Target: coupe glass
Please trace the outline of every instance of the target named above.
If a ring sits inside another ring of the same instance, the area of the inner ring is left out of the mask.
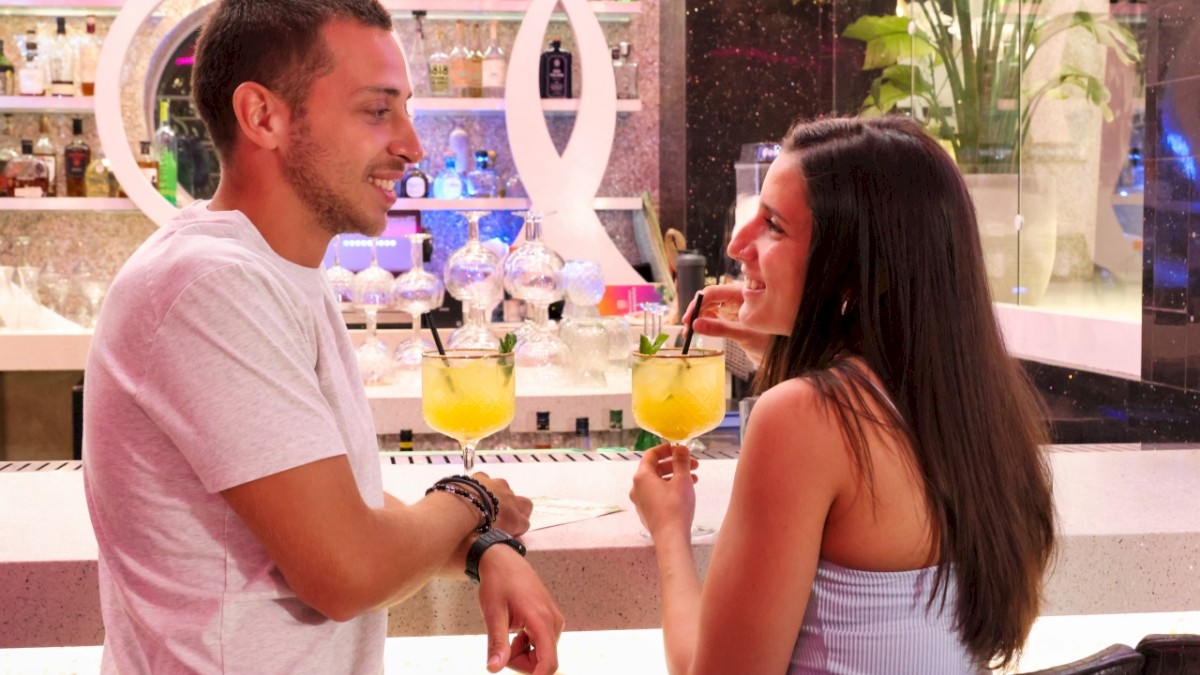
[[[696,437],[717,427],[725,415],[725,364],[724,351],[692,348],[685,356],[681,349],[665,348],[652,355],[633,353],[632,378],[632,408],[635,421],[641,427],[674,444],[686,444]],[[704,525],[693,525],[692,536],[696,538],[711,536],[715,530]]]
[[[444,273],[446,290],[461,302],[467,314],[465,324],[450,335],[447,346],[454,349],[499,349],[499,340],[487,327],[487,308],[502,296],[502,267],[498,257],[481,244],[479,234],[479,219],[490,212],[484,211],[471,211],[462,213],[468,218],[468,235],[466,243],[452,254],[446,262]]]
[[[335,297],[343,311],[351,309],[354,301],[353,290],[355,275],[352,271],[344,267],[340,263],[341,235],[334,236],[333,260],[332,265],[326,269],[326,274]]]
[[[502,354],[495,350],[467,349],[447,349],[445,355],[432,351],[424,353],[422,363],[422,411],[425,422],[434,430],[456,440],[463,453],[464,471],[473,469],[476,448],[479,441],[507,427],[515,416],[515,382],[513,353]]]
[[[412,264],[409,270],[397,278],[392,290],[394,307],[411,315],[412,331],[411,337],[398,345],[395,354],[395,367],[406,370],[415,370],[421,367],[423,353],[434,348],[421,337],[421,315],[442,305],[444,298],[444,286],[441,280],[424,269],[423,254],[423,244],[431,235],[422,233],[404,235],[409,240]]]
[[[378,265],[375,239],[371,238],[371,262],[368,267],[355,274],[352,289],[354,307],[363,311],[366,317],[367,334],[363,344],[356,351],[357,361],[364,384],[371,385],[387,384],[390,379],[392,366],[387,346],[377,335],[377,319],[378,311],[390,305],[394,278],[392,274]]]

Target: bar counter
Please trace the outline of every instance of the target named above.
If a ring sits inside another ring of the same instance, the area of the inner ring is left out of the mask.
[[[1060,530],[1058,558],[1046,581],[1044,616],[1200,611],[1200,585],[1194,584],[1196,560],[1200,560],[1200,449],[1111,446],[1056,446],[1050,449]],[[562,454],[563,462],[519,454],[518,461],[480,464],[479,469],[508,480],[517,492],[531,496],[565,497],[623,506],[622,512],[531,532],[525,538],[531,561],[556,599],[572,631],[636,629],[658,627],[659,596],[652,550],[627,497],[635,464],[633,453]],[[4,513],[0,567],[0,648],[101,644],[103,636],[96,579],[96,547],[86,509],[78,463],[62,462],[62,470],[29,471],[29,467],[0,465],[0,513]],[[389,634],[395,636],[482,634],[473,584],[461,580],[439,580],[390,611]],[[385,489],[403,500],[415,500],[435,480],[462,467],[417,457],[383,457]],[[718,525],[724,514],[736,459],[707,459],[700,462],[696,522]],[[713,541],[696,543],[698,565],[705,569]]]

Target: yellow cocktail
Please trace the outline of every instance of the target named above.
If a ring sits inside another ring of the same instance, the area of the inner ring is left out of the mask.
[[[425,352],[422,359],[422,410],[424,419],[431,428],[458,441],[463,451],[465,471],[473,468],[475,448],[480,440],[508,426],[515,415],[515,393],[514,362],[512,353],[503,354],[490,350],[465,350],[448,350],[444,356],[436,352]]]
[[[673,443],[682,443],[715,428],[723,419],[726,406],[724,393],[725,375],[724,352],[716,350],[690,349],[686,356],[678,349],[662,349],[653,355],[635,353],[632,368],[632,407],[635,420],[639,426]]]

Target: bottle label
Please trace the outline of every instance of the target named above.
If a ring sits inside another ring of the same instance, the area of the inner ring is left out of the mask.
[[[43,197],[43,189],[39,186],[26,186],[24,187],[16,187],[13,193],[15,197],[22,198],[39,198]]]
[[[452,199],[456,199],[462,197],[463,189],[463,184],[462,180],[456,177],[448,177],[443,180],[443,198]]]
[[[427,196],[427,182],[425,178],[418,175],[414,175],[405,180],[404,185],[404,196],[410,198],[423,198]]]
[[[482,86],[488,88],[503,88],[505,85],[506,73],[506,64],[502,59],[484,60],[482,71]]]
[[[451,61],[449,72],[449,83],[452,88],[465,88],[470,86],[470,74],[468,66],[468,60],[465,58],[456,58]]]
[[[45,85],[42,70],[36,67],[27,67],[20,70],[18,77],[20,94],[38,96],[45,94]]]
[[[64,151],[65,169],[67,177],[75,179],[84,178],[90,158],[90,151],[79,148],[69,148]]]
[[[430,64],[429,68],[430,82],[431,93],[443,95],[450,93],[450,68],[448,64]]]

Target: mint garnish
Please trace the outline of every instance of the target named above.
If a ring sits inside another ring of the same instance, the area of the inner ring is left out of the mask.
[[[501,339],[499,350],[501,354],[507,354],[512,352],[517,342],[517,336],[513,333],[509,332]]]
[[[664,333],[660,333],[652,343],[646,335],[642,335],[640,339],[639,353],[646,355],[652,355],[656,354],[666,341],[668,339],[668,335]]]

